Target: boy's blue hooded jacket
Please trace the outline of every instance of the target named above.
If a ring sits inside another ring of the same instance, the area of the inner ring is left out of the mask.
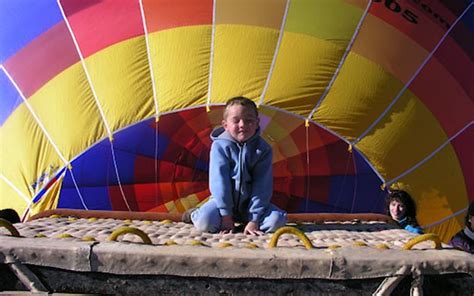
[[[220,215],[225,216],[232,215],[236,220],[253,221],[258,221],[261,217],[265,210],[269,205],[273,190],[272,161],[272,151],[271,146],[260,137],[260,130],[258,129],[255,135],[242,144],[233,139],[229,133],[221,126],[211,133],[211,138],[213,141],[210,154],[209,183],[212,198],[216,202]]]

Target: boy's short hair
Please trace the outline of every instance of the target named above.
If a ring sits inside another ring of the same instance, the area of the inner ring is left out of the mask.
[[[259,117],[259,115],[257,107],[255,103],[255,102],[248,98],[241,96],[237,96],[239,97],[234,97],[230,99],[226,102],[224,113],[223,115],[224,119],[227,117],[227,112],[229,107],[235,105],[240,105],[253,110],[254,111],[257,118]]]

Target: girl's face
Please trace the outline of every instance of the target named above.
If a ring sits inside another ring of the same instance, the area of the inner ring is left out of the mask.
[[[390,214],[393,220],[398,221],[404,218],[404,217],[406,213],[406,208],[404,204],[397,200],[392,200],[389,205],[389,208]]]

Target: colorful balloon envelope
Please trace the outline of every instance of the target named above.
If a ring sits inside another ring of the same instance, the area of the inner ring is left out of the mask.
[[[289,212],[385,213],[387,191],[396,187],[408,191],[416,201],[419,221],[426,231],[439,233],[445,240],[462,227],[468,203],[474,199],[474,61],[474,10],[472,1],[346,0],[114,0],[92,1],[70,0],[17,0],[0,2],[0,208],[14,208],[25,217],[48,209],[61,208],[163,212],[182,212],[208,199],[209,132],[221,123],[224,103],[233,96],[247,96],[259,106],[261,135],[273,148],[273,202]]]

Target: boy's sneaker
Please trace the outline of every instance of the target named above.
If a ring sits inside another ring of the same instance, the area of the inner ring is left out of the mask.
[[[191,213],[195,211],[198,208],[191,208],[187,210],[183,213],[181,218],[182,222],[188,223],[192,223],[191,217]]]

